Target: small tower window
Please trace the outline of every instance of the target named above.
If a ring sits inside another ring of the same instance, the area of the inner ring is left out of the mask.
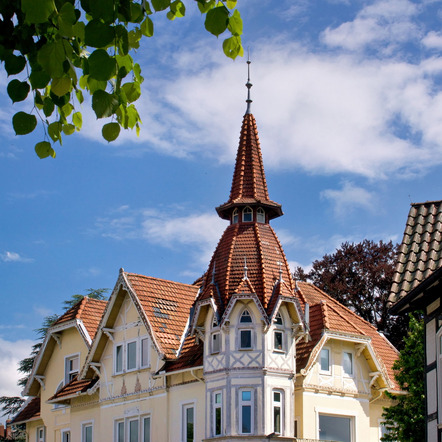
[[[243,210],[242,214],[243,216],[243,222],[252,222],[253,220],[253,210],[249,207],[245,207]]]
[[[261,223],[265,223],[265,211],[260,206],[257,210],[257,222]]]
[[[275,317],[274,322],[277,325],[283,325],[282,317],[280,313],[277,313]]]
[[[242,314],[241,313],[240,323],[252,323],[252,319],[250,314],[248,310],[244,310]]]
[[[238,209],[234,209],[232,217],[232,223],[234,224],[238,223]]]

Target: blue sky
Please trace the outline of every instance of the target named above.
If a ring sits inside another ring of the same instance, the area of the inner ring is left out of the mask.
[[[6,93],[7,75],[0,71],[0,267],[2,308],[0,326],[0,394],[17,394],[15,365],[28,353],[44,316],[61,311],[63,301],[90,288],[113,288],[120,266],[127,271],[190,283],[204,272],[226,222],[219,219],[214,208],[228,199],[242,117],[245,111],[247,65],[242,57],[233,62],[222,55],[221,41],[203,30],[203,20],[192,0],[187,1],[187,18],[170,22],[159,13],[154,16],[156,36],[145,41],[135,57],[142,66],[145,80],[138,106],[143,123],[140,137],[127,131],[112,145],[101,140],[101,124],[89,109],[83,105],[84,128],[80,134],[66,138],[55,159],[38,160],[32,148],[43,136],[41,127],[32,135],[16,138],[9,123],[14,112],[32,107],[29,103],[11,105]],[[442,129],[442,1],[383,0],[379,1],[238,0],[244,23],[243,46],[250,47],[252,62],[252,110],[257,122],[271,199],[282,204],[285,215],[272,222],[291,264],[306,267],[345,241],[401,239],[410,202],[441,199]]]

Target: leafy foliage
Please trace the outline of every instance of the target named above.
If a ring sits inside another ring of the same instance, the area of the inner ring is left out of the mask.
[[[56,314],[52,314],[44,318],[41,327],[35,330],[38,337],[38,342],[33,345],[30,356],[20,361],[18,365],[18,371],[24,374],[25,376],[18,380],[18,385],[23,388],[26,386],[34,364],[35,359],[39,352],[49,328],[56,322],[60,315]],[[10,416],[17,414],[24,402],[24,399],[20,397],[14,397],[2,396],[0,399],[0,410],[3,416],[9,415]],[[86,290],[86,296],[93,299],[106,300],[109,289],[105,288],[97,289],[91,289]],[[70,299],[63,302],[63,308],[65,312],[82,300],[85,295],[78,294],[74,294]]]
[[[379,332],[383,332],[392,343],[398,348],[402,348],[402,342],[407,330],[407,318],[401,317],[392,317],[388,311],[388,298],[392,282],[398,247],[391,242],[386,243],[382,241],[378,243],[369,240],[365,240],[357,244],[345,242],[332,254],[327,254],[320,260],[313,262],[311,271],[306,272],[298,266],[294,275],[296,279],[309,281],[375,326]]]
[[[164,11],[169,21],[184,17],[186,12],[185,4],[180,0],[5,0],[0,0],[0,59],[3,63],[8,76],[20,74],[24,79],[11,79],[7,87],[7,92],[13,103],[25,101],[30,95],[34,103],[27,112],[21,111],[13,115],[12,124],[17,135],[30,134],[37,126],[38,119],[44,128],[44,139],[35,145],[35,151],[40,158],[55,157],[54,143],[62,144],[63,137],[81,130],[81,114],[78,108],[84,101],[83,92],[92,95],[92,107],[98,119],[112,117],[112,122],[105,125],[102,132],[104,138],[109,142],[117,139],[121,128],[140,130],[141,119],[133,103],[140,97],[143,79],[140,66],[133,59],[134,51],[139,48],[143,37],[152,37],[154,33],[153,13]],[[217,37],[225,32],[231,36],[224,40],[223,49],[226,55],[233,59],[244,53],[241,42],[242,22],[235,0],[195,0],[200,12],[205,15],[205,29]]]
[[[393,367],[396,372],[395,377],[402,390],[409,394],[403,395],[397,395],[387,394],[397,402],[390,407],[384,409],[383,415],[388,433],[381,440],[385,442],[401,441],[408,442],[418,442],[422,441],[425,430],[426,421],[425,414],[425,389],[424,366],[425,359],[424,346],[424,320],[418,320],[415,316],[410,316],[410,322],[408,335],[405,339],[405,345]]]

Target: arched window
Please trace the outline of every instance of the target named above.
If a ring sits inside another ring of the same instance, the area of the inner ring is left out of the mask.
[[[253,210],[249,207],[248,206],[244,208],[242,214],[243,218],[243,222],[252,222],[253,220]]]
[[[281,314],[278,312],[275,317],[274,322],[275,324],[279,325],[283,325],[283,322]]]
[[[257,210],[257,222],[261,223],[265,223],[265,211],[260,206]]]
[[[238,210],[236,207],[233,212],[232,219],[232,223],[234,224],[238,223]]]
[[[241,315],[240,322],[241,323],[250,323],[252,322],[252,318],[248,310],[246,308]]]

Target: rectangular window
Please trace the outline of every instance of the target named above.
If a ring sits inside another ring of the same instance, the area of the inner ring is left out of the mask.
[[[143,437],[142,441],[145,442],[151,442],[151,420],[150,416],[146,416],[148,417],[144,417],[142,421],[143,423],[142,429]]]
[[[281,331],[274,331],[274,350],[281,351],[283,351],[283,332]]]
[[[240,434],[251,434],[253,426],[253,416],[252,412],[253,408],[253,395],[251,390],[240,390],[240,405],[239,409],[240,413],[239,419],[240,417]]]
[[[220,333],[212,333],[212,345],[211,352],[212,354],[217,353],[219,353],[220,349]]]
[[[115,442],[124,442],[124,421],[117,421],[115,425]]]
[[[352,418],[350,417],[337,416],[331,415],[319,414],[319,439],[324,440],[330,440],[346,442],[352,442]]]
[[[213,425],[214,431],[214,435],[217,436],[222,434],[222,394],[221,392],[218,392],[214,393],[214,405],[213,416],[214,420]]]
[[[123,372],[123,345],[117,345],[115,351],[115,371],[116,373],[120,373]]]
[[[240,349],[251,349],[252,347],[252,331],[247,329],[245,330],[240,330]]]
[[[194,406],[192,405],[184,405],[183,408],[183,438],[184,442],[194,442]]]
[[[133,370],[137,368],[137,342],[135,341],[127,344],[127,362],[126,366],[128,371]]]
[[[45,442],[45,427],[38,427],[37,430],[36,434],[36,438],[37,442]]]
[[[141,367],[148,367],[149,365],[149,338],[145,338],[141,339]]]
[[[324,347],[321,351],[320,356],[320,370],[326,372],[330,372],[330,353],[329,349],[325,348]]]
[[[82,429],[82,442],[92,442],[93,440],[93,428],[92,424],[83,424]]]
[[[79,355],[74,355],[76,356],[72,356],[65,358],[65,384],[69,383],[78,373],[79,369]]]
[[[128,440],[130,442],[138,442],[139,432],[139,420],[137,419],[133,419],[128,421],[128,433],[129,431]]]
[[[71,442],[71,437],[70,430],[62,430],[61,435],[61,441],[64,442]]]
[[[273,391],[273,431],[276,433],[281,434],[281,426],[282,406],[282,392],[278,391]]]
[[[348,352],[343,352],[343,370],[345,374],[349,376],[353,376],[353,354]]]

